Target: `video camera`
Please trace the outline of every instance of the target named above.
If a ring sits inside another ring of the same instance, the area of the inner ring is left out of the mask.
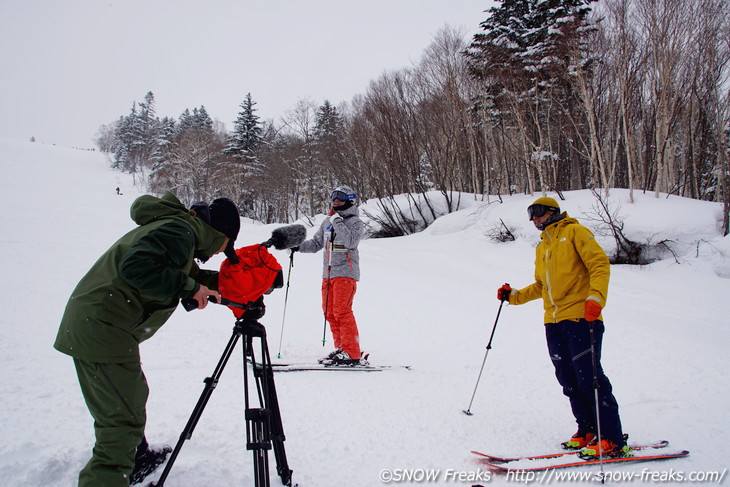
[[[237,249],[236,252],[239,262],[233,263],[227,258],[221,265],[218,278],[218,287],[222,298],[220,303],[210,296],[208,301],[228,306],[237,318],[245,317],[256,320],[265,314],[265,306],[263,302],[263,295],[270,294],[274,289],[283,288],[283,274],[281,266],[275,258],[266,250],[272,246],[279,251],[299,246],[306,239],[306,228],[298,223],[278,228],[272,231],[271,237],[263,243]],[[198,302],[191,298],[186,298],[180,301],[187,312],[198,308]]]

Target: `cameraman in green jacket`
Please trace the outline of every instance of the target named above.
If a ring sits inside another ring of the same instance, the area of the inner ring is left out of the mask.
[[[151,337],[170,317],[181,299],[189,298],[196,301],[200,310],[206,307],[209,295],[220,299],[217,289],[218,272],[199,269],[193,259],[204,261],[222,251],[232,260],[237,260],[233,246],[240,227],[240,218],[234,203],[222,197],[209,204],[196,204],[197,211],[189,210],[171,193],[167,192],[160,198],[147,195],[137,198],[130,209],[131,217],[139,226],[122,237],[101,256],[77,285],[67,304],[54,345],[56,349],[73,357],[82,393],[94,421],[96,440],[91,459],[79,474],[79,487],[121,487],[138,483],[164,461],[169,449],[155,450],[148,447],[144,434],[146,418],[146,403],[149,391],[140,361],[139,343]]]

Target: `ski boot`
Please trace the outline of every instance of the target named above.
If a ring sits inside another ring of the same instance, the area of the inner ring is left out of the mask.
[[[330,361],[338,354],[342,352],[342,349],[338,348],[331,352],[326,356],[322,358],[318,359],[318,363],[322,364],[326,361]]]
[[[616,458],[633,456],[632,449],[624,441],[624,445],[620,445],[608,439],[603,438],[600,442],[595,437],[587,446],[580,451],[579,456],[584,459],[595,459],[601,455],[607,458]]]
[[[351,358],[349,354],[343,351],[339,351],[339,352],[332,356],[332,358],[324,360],[321,363],[326,366],[347,366],[352,367],[361,366],[365,366],[370,365],[366,358],[370,355],[365,355],[361,352],[361,357],[357,359]]]
[[[591,432],[583,431],[579,430],[567,441],[560,444],[565,449],[574,450],[578,450],[586,447],[596,436]]]

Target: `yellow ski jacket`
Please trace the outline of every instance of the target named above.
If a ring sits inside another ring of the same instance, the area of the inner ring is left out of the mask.
[[[519,290],[513,290],[509,300],[510,304],[518,305],[542,297],[545,311],[545,324],[567,320],[579,320],[584,318],[585,301],[589,299],[595,300],[600,306],[605,308],[610,274],[610,263],[604,251],[596,241],[594,235],[576,220],[563,213],[564,218],[546,228],[541,235],[542,240],[536,249],[535,270],[535,283]],[[602,315],[597,318],[602,321]]]

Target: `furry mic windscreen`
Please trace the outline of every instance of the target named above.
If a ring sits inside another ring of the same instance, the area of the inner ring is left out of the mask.
[[[300,245],[306,238],[306,228],[300,224],[294,224],[275,229],[272,232],[271,238],[262,244],[266,246],[273,246],[278,250],[288,249]]]

